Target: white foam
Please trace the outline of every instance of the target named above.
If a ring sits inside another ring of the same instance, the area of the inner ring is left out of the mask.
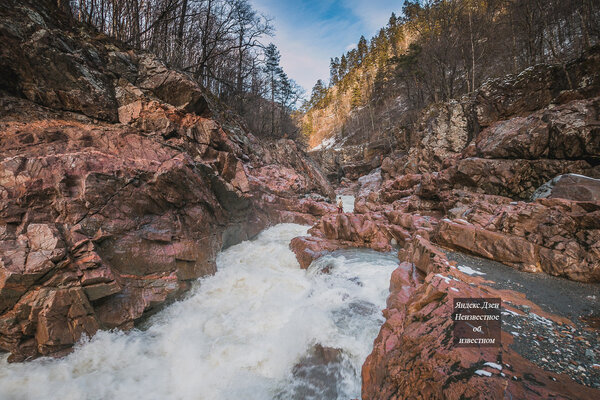
[[[57,360],[38,360],[22,364],[8,364],[5,356],[0,362],[0,399],[208,399],[284,399],[298,397],[293,391],[302,386],[302,378],[292,375],[293,368],[314,344],[343,349],[343,357],[337,381],[337,392],[340,399],[360,397],[360,375],[361,367],[383,322],[381,311],[385,306],[391,272],[397,267],[397,256],[371,254],[352,258],[328,256],[317,261],[331,263],[330,274],[318,273],[318,265],[302,271],[288,246],[290,239],[306,233],[307,227],[284,223],[266,231],[255,240],[232,246],[217,257],[218,273],[199,281],[186,299],[176,303],[151,318],[148,329],[128,332],[100,332],[90,341],[79,344],[72,354]]]

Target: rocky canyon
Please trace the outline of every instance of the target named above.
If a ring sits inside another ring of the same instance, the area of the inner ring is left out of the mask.
[[[519,54],[505,60],[511,70],[476,72],[476,46],[487,46],[480,59],[499,49],[471,24],[479,9],[466,1],[405,2],[403,19],[393,19],[367,47],[347,51],[355,66],[342,68],[333,58],[331,85],[317,87],[302,107],[295,107],[301,96],[282,70],[276,46],[244,42],[249,28],[259,37],[272,33],[269,24],[244,1],[135,1],[111,2],[44,0],[0,0],[0,398],[63,398],[59,386],[77,398],[286,399],[600,399],[600,46],[591,27],[600,14],[593,1],[577,9],[582,51],[560,53],[560,42],[536,43],[554,58]],[[437,82],[428,62],[452,46],[437,37],[444,24],[419,25],[430,10],[456,3],[472,30],[455,41],[469,43],[472,58],[442,76],[466,83]],[[498,346],[457,346],[455,340],[456,299],[501,299]],[[485,2],[489,25],[517,12],[504,2]],[[535,50],[513,32],[512,48]],[[553,22],[547,17],[540,24],[545,33]]]

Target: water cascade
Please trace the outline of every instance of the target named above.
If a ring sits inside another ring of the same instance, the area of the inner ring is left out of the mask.
[[[73,353],[61,359],[39,359],[28,363],[8,364],[5,356],[0,362],[0,399],[12,399],[222,399],[347,399],[360,397],[360,370],[383,321],[381,314],[388,292],[390,274],[398,264],[395,254],[383,254],[365,250],[345,250],[319,259],[307,270],[301,270],[288,245],[292,238],[306,233],[307,227],[291,224],[281,224],[262,232],[255,240],[243,242],[220,253],[217,260],[218,268],[216,275],[200,280],[185,299],[175,303],[150,318],[144,326],[129,332],[104,331],[78,345]]]

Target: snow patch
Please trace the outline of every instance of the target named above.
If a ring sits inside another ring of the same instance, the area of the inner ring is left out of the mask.
[[[536,322],[549,326],[551,326],[554,324],[549,319],[542,317],[534,313],[529,314],[531,315]]]
[[[313,148],[312,150],[317,150],[328,149],[332,147],[335,143],[335,137],[329,137],[331,138],[326,138],[322,140],[320,144]]]
[[[482,376],[492,377],[492,373],[489,372],[484,370],[477,370],[476,369],[475,374]]]
[[[487,362],[483,365],[493,368],[494,368],[500,371],[504,368],[500,365],[496,363],[491,362]]]
[[[469,275],[486,275],[486,274],[477,270],[471,268],[467,266],[458,266],[458,269],[462,272]]]

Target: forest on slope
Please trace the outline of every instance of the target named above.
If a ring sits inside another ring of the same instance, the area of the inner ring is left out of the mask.
[[[356,47],[341,56],[331,59],[329,85],[320,79],[312,90],[310,98],[303,106],[302,131],[311,148],[327,148],[354,145],[375,142],[387,152],[396,147],[405,148],[410,147],[410,135],[420,112],[430,104],[449,100],[471,92],[488,79],[519,72],[528,67],[541,63],[562,64],[600,41],[600,3],[591,0],[425,0],[421,1],[405,1],[400,18],[393,13],[387,25],[368,41],[362,36]]]
[[[257,12],[247,0],[59,0],[81,22],[93,25],[98,31],[123,42],[135,49],[149,51],[165,61],[169,66],[187,73],[216,96],[232,110],[240,115],[249,129],[263,138],[272,139],[283,137],[295,138],[298,131],[290,116],[303,92],[302,88],[289,78],[279,64],[280,56],[278,48],[267,40],[274,32],[271,19]]]

